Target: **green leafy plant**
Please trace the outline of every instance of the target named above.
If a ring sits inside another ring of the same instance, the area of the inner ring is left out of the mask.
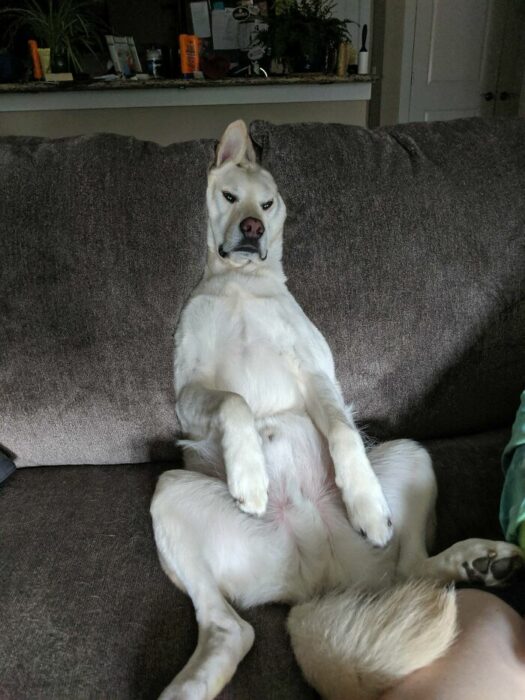
[[[351,41],[347,25],[353,22],[347,19],[342,20],[333,16],[335,4],[332,0],[281,0],[267,21],[268,29],[258,33],[258,39],[274,59],[281,61],[287,68],[293,70],[309,69],[326,70],[328,57],[336,52],[340,42]]]
[[[30,31],[41,47],[49,48],[51,53],[51,63],[56,66],[58,60],[77,72],[82,72],[81,56],[84,51],[95,53],[95,49],[101,47],[101,37],[105,29],[104,22],[92,11],[98,3],[92,0],[49,0],[42,2],[35,0],[27,0],[22,6],[6,8],[0,12],[11,19],[6,33],[8,41],[12,41],[15,35],[22,30]]]

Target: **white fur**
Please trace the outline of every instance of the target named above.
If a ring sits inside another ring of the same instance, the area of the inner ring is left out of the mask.
[[[428,452],[411,441],[394,441],[366,451],[335,377],[333,358],[326,341],[289,293],[281,264],[283,228],[286,210],[272,176],[255,163],[255,154],[243,122],[235,122],[225,131],[208,182],[208,255],[204,276],[183,311],[176,334],[175,377],[178,416],[186,438],[183,442],[187,470],[167,472],[160,478],[151,508],[156,542],[162,566],[173,582],[192,597],[199,626],[199,643],[190,661],[163,693],[162,698],[201,700],[214,698],[231,678],[253,641],[253,630],[229,605],[248,606],[271,601],[302,603],[341,586],[383,591],[398,580],[417,575],[444,581],[466,578],[464,563],[491,551],[516,554],[516,547],[478,540],[428,560],[426,546],[436,494],[435,480]],[[441,653],[454,633],[453,616],[440,611],[454,606],[436,589],[422,589],[422,610],[430,605],[443,629],[439,644],[428,634],[420,637],[424,648],[418,656],[426,664]],[[249,217],[260,220],[265,228],[257,253],[236,251],[242,239],[240,222]],[[302,625],[310,615],[313,638],[331,635],[314,603],[302,610]],[[392,595],[382,592],[366,610],[370,625],[392,606]],[[346,657],[359,674],[368,674],[369,656],[354,653],[355,645],[349,638]],[[394,636],[376,639],[372,649],[378,665],[393,652]],[[392,682],[410,666],[401,661],[384,669]],[[407,643],[420,632],[417,614],[407,626]],[[356,607],[347,608],[345,624],[351,625]],[[322,677],[322,668],[307,677]],[[337,635],[338,644],[345,645],[345,636]]]

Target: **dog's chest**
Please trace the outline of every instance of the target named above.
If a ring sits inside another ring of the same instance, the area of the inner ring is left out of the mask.
[[[268,415],[300,407],[303,403],[301,387],[301,362],[296,350],[297,336],[296,331],[288,316],[287,306],[277,297],[255,296],[239,288],[232,288],[229,294],[209,298],[207,314],[209,321],[206,325],[210,334],[206,343],[207,357],[202,359],[204,365],[209,366],[208,376],[212,375],[215,388],[241,394],[257,416]]]

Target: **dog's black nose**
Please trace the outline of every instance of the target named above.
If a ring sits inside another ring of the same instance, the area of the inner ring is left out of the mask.
[[[244,236],[248,239],[259,239],[264,233],[265,229],[263,223],[258,219],[252,217],[248,217],[241,221],[240,225],[240,229]]]

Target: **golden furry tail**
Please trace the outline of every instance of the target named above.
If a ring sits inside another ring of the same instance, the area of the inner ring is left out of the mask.
[[[372,700],[409,673],[429,664],[444,654],[453,642],[457,632],[457,613],[454,589],[446,589],[428,581],[410,581],[373,595],[353,590],[333,594],[293,607],[287,622],[295,655],[306,678],[325,700]]]

